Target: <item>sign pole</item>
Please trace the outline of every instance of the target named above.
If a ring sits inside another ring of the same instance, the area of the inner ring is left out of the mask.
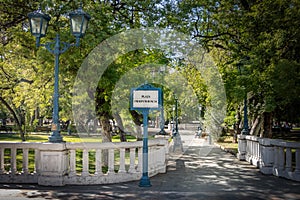
[[[156,88],[151,85],[146,83],[137,88],[133,88],[131,89],[130,98],[130,109],[133,110],[141,111],[143,115],[143,147],[142,176],[140,180],[139,186],[142,187],[150,187],[151,185],[150,180],[148,174],[148,119],[149,111],[152,110],[159,110],[162,105],[162,92],[160,88]]]
[[[143,110],[143,172],[142,177],[140,180],[139,186],[142,187],[150,187],[151,185],[150,180],[148,174],[148,117],[149,111],[148,109],[146,110],[147,109]]]

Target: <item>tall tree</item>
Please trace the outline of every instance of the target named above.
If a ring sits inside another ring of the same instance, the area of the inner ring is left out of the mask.
[[[297,25],[299,22],[299,2],[291,0],[265,1],[199,1],[185,1],[175,2],[173,1],[168,5],[166,22],[174,28],[188,33],[197,40],[213,54],[221,72],[227,89],[227,96],[231,102],[237,102],[234,106],[237,110],[238,102],[242,102],[244,92],[248,93],[248,100],[250,108],[249,116],[251,116],[253,121],[259,120],[263,120],[264,125],[261,127],[252,127],[255,133],[255,129],[260,129],[260,136],[272,137],[271,127],[274,117],[282,119],[280,120],[291,120],[288,115],[292,116],[297,119],[300,118],[293,111],[297,103],[294,99],[299,97],[299,52],[299,29]],[[238,64],[243,64],[244,70],[241,76],[236,68]],[[287,94],[287,88],[290,88],[291,92]],[[290,78],[282,74],[290,74]],[[282,113],[291,113],[287,115],[282,115]],[[232,104],[228,108],[232,109]]]

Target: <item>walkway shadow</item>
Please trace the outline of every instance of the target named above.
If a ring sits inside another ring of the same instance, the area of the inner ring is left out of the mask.
[[[12,192],[21,191],[17,196],[32,199],[36,198],[43,199],[64,199],[68,200],[79,199],[149,199],[153,200],[170,199],[187,199],[191,200],[206,199],[220,200],[245,199],[283,199],[296,200],[300,199],[300,183],[272,176],[266,176],[261,174],[259,170],[245,162],[238,161],[233,155],[227,153],[214,146],[207,155],[202,154],[207,147],[199,147],[193,146],[177,157],[171,157],[166,174],[160,174],[150,178],[152,187],[143,188],[138,186],[139,181],[125,183],[106,185],[80,186],[48,187],[44,187],[36,185],[17,185],[9,184],[0,186],[5,191]]]

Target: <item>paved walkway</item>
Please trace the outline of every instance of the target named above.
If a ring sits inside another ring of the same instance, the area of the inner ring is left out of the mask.
[[[36,185],[32,185],[0,184],[0,199],[10,200],[33,199],[31,200],[46,199],[65,199],[69,200],[102,199],[149,199],[153,200],[176,199],[186,199],[190,200],[197,199],[223,200],[242,199],[277,199],[300,199],[300,182],[296,182],[272,176],[262,175],[257,169],[245,162],[238,161],[234,156],[221,150],[221,149],[215,146],[208,145],[207,141],[200,139],[194,139],[192,132],[187,132],[181,131],[184,152],[180,153],[177,148],[171,154],[169,163],[167,173],[158,175],[149,179],[153,187],[143,188],[139,187],[137,181],[127,183],[106,185],[88,186],[43,187]]]

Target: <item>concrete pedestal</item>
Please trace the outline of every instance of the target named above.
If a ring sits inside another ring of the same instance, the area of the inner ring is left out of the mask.
[[[40,155],[40,162],[39,170],[40,174],[38,178],[38,183],[39,185],[50,186],[61,186],[65,185],[64,180],[68,170],[68,152],[66,148],[66,144],[64,143],[46,143],[41,146]]]
[[[244,135],[238,135],[238,151],[237,158],[240,160],[244,160],[242,161],[246,160],[246,136]]]

